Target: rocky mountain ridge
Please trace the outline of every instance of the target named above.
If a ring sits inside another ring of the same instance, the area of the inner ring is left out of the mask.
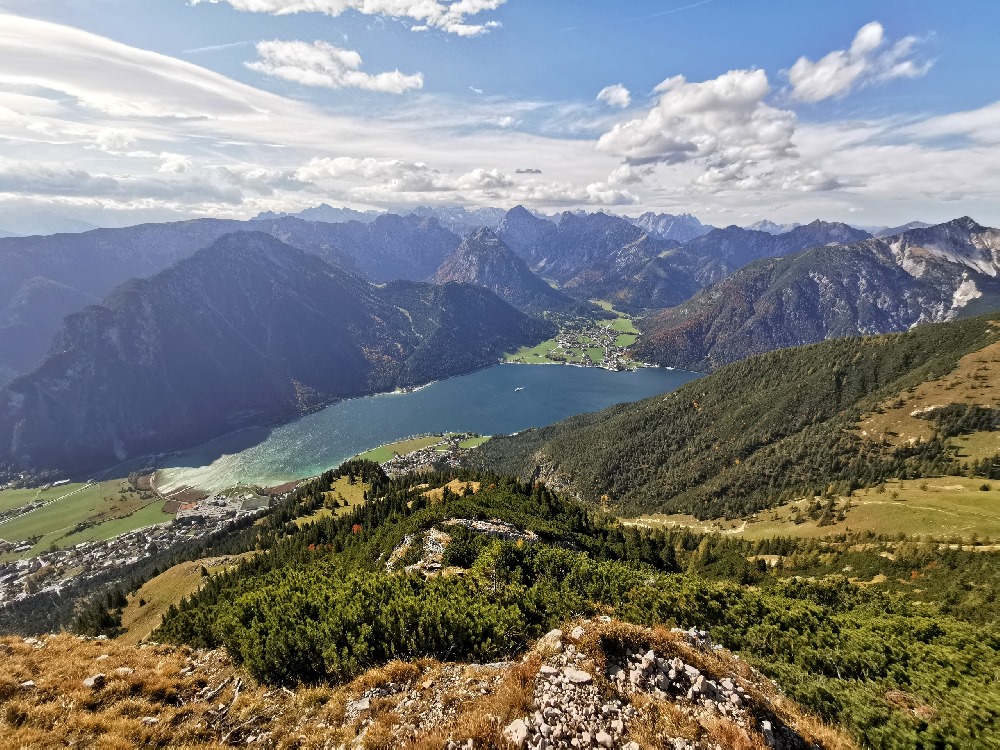
[[[732,740],[775,748],[799,748],[818,741],[828,748],[851,748],[846,737],[812,719],[765,678],[697,633],[666,633],[605,620],[581,620],[544,636],[522,660],[485,664],[425,660],[392,662],[339,687],[307,686],[283,690],[257,684],[223,651],[179,648],[146,642],[135,648],[114,640],[57,635],[0,640],[8,669],[0,682],[7,705],[24,711],[24,720],[11,722],[7,711],[0,720],[7,737],[17,746],[39,746],[54,740],[68,744],[100,738],[112,745],[193,747],[270,747],[290,737],[320,746],[367,747],[381,739],[451,749],[486,746],[538,747],[540,738],[552,748],[639,748],[667,738],[654,736],[656,712],[676,712],[687,719],[673,732],[671,747],[704,750]],[[643,639],[655,649],[633,658],[639,679],[623,684],[610,675],[623,673],[607,650],[628,648],[621,641],[623,632],[631,639]],[[696,673],[705,691],[658,689],[643,661],[651,654],[655,674],[661,661],[683,681]],[[74,698],[55,727],[46,727],[44,719],[66,695]],[[707,697],[712,686],[738,698],[739,704]],[[98,727],[87,727],[83,707],[100,721]],[[586,668],[600,675],[603,662],[609,665],[599,683]]]
[[[983,227],[966,217],[933,227],[913,229],[901,234],[835,246],[815,248],[781,258],[763,258],[701,292],[684,304],[649,318],[642,326],[645,334],[639,345],[639,356],[661,364],[707,371],[760,352],[837,337],[904,331],[919,323],[941,321],[990,309],[1000,297],[1000,231]]]
[[[496,361],[504,351],[544,339],[552,332],[547,324],[526,317],[486,290],[462,284],[433,285],[399,281],[381,287],[263,233],[234,233],[153,277],[124,283],[101,303],[67,317],[46,358],[32,373],[16,379],[0,390],[0,463],[13,468],[82,471],[141,455],[190,446],[239,427],[287,418],[330,401],[471,371]]]
[[[715,227],[703,223],[692,215],[687,213],[678,215],[663,213],[646,212],[635,218],[626,217],[629,221],[643,229],[650,235],[659,239],[676,241],[682,243],[686,242],[708,233]]]
[[[586,312],[584,305],[555,289],[529,270],[525,261],[510,250],[490,228],[480,228],[466,236],[457,250],[442,263],[432,279],[437,285],[453,281],[472,284],[489,289],[517,309],[538,314],[548,311],[566,313]]]

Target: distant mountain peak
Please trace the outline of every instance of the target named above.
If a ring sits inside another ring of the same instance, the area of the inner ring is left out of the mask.
[[[490,290],[515,307],[530,312],[556,311],[565,312],[582,312],[587,306],[577,302],[558,290],[554,289],[530,270],[525,260],[512,251],[493,230],[487,227],[481,227],[466,235],[457,250],[443,262],[434,277],[435,283],[461,282],[483,287]]]
[[[773,235],[784,234],[802,225],[798,223],[781,224],[767,219],[763,219],[752,224],[746,227],[746,229],[765,232]]]
[[[653,237],[663,240],[673,240],[683,243],[708,233],[714,227],[704,224],[690,213],[677,214],[645,212],[637,218],[626,217],[630,222],[641,228]]]
[[[467,234],[463,243],[471,241],[477,243],[489,243],[502,244],[496,232],[492,229],[488,227],[480,227]]]

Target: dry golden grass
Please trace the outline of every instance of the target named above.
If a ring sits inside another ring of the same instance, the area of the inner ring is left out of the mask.
[[[476,748],[509,748],[502,731],[510,722],[533,712],[533,692],[542,656],[534,651],[513,664],[487,665],[448,664],[429,659],[388,663],[343,686],[311,686],[290,690],[257,685],[222,652],[144,644],[136,648],[117,641],[82,640],[67,634],[44,638],[42,648],[11,637],[0,641],[0,746],[22,748],[88,747],[113,748],[152,747],[210,748],[236,745],[275,748],[322,748],[348,746],[362,735],[364,748],[441,748],[449,739],[472,740]],[[594,678],[603,692],[612,688],[602,676],[608,657],[626,648],[653,648],[664,655],[677,655],[712,677],[730,676],[745,688],[754,715],[790,727],[810,743],[837,750],[855,747],[843,735],[802,711],[744,663],[725,653],[693,649],[682,637],[663,629],[651,630],[614,621],[603,625],[590,622],[578,648],[594,662]],[[632,737],[645,748],[663,748],[664,736],[700,739],[728,748],[752,750],[763,747],[763,737],[724,720],[694,718],[670,702],[637,698],[638,719],[632,722]],[[103,687],[86,687],[83,680],[99,672],[107,676]],[[366,696],[367,708],[357,701]]]
[[[481,482],[464,482],[456,479],[441,487],[428,490],[421,494],[432,502],[442,502],[444,489],[446,487],[453,493],[460,496],[464,493],[466,486],[470,486],[474,494],[480,491]]]
[[[541,665],[541,658],[532,652],[522,660],[511,665],[494,692],[466,702],[451,721],[415,740],[403,745],[408,750],[429,750],[441,748],[449,739],[473,740],[475,748],[494,749],[505,749],[512,746],[503,735],[503,728],[515,719],[527,715],[532,709],[535,678]]]
[[[874,440],[885,440],[897,446],[932,437],[934,423],[918,416],[934,408],[956,403],[995,407],[1000,406],[1000,341],[963,357],[953,371],[943,377],[924,383],[909,391],[905,391],[883,403],[879,411],[864,417],[857,427],[860,434]],[[988,455],[973,455],[977,444],[974,440],[966,451],[967,457],[981,459]]]
[[[199,590],[207,579],[200,573],[203,566],[210,574],[222,570],[237,562],[237,557],[225,558],[209,558],[179,564],[170,568],[147,582],[128,598],[128,604],[122,614],[122,625],[126,632],[117,640],[124,645],[137,645],[148,637],[160,624],[163,616],[171,604],[179,604],[182,599]]]

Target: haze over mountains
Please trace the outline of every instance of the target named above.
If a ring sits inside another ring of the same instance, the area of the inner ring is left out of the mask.
[[[96,305],[68,317],[54,340],[51,352],[32,374],[11,381],[0,393],[0,464],[85,471],[132,457],[193,444],[240,427],[293,416],[335,399],[365,394],[467,372],[494,362],[503,352],[541,340],[552,333],[550,325],[523,315],[486,290],[468,285],[395,282],[380,287],[263,233],[234,233],[149,279],[128,281]]]

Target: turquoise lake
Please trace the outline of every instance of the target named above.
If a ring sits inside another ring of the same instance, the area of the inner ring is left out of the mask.
[[[502,364],[467,375],[442,380],[409,393],[396,393],[346,400],[280,426],[240,431],[167,458],[157,477],[157,487],[164,490],[186,485],[209,491],[227,488],[239,483],[273,486],[295,479],[315,475],[369,449],[414,435],[444,432],[474,432],[485,435],[508,434],[553,423],[574,415],[601,410],[617,403],[635,401],[673,390],[700,375],[683,371],[648,367],[627,373],[571,366]]]

